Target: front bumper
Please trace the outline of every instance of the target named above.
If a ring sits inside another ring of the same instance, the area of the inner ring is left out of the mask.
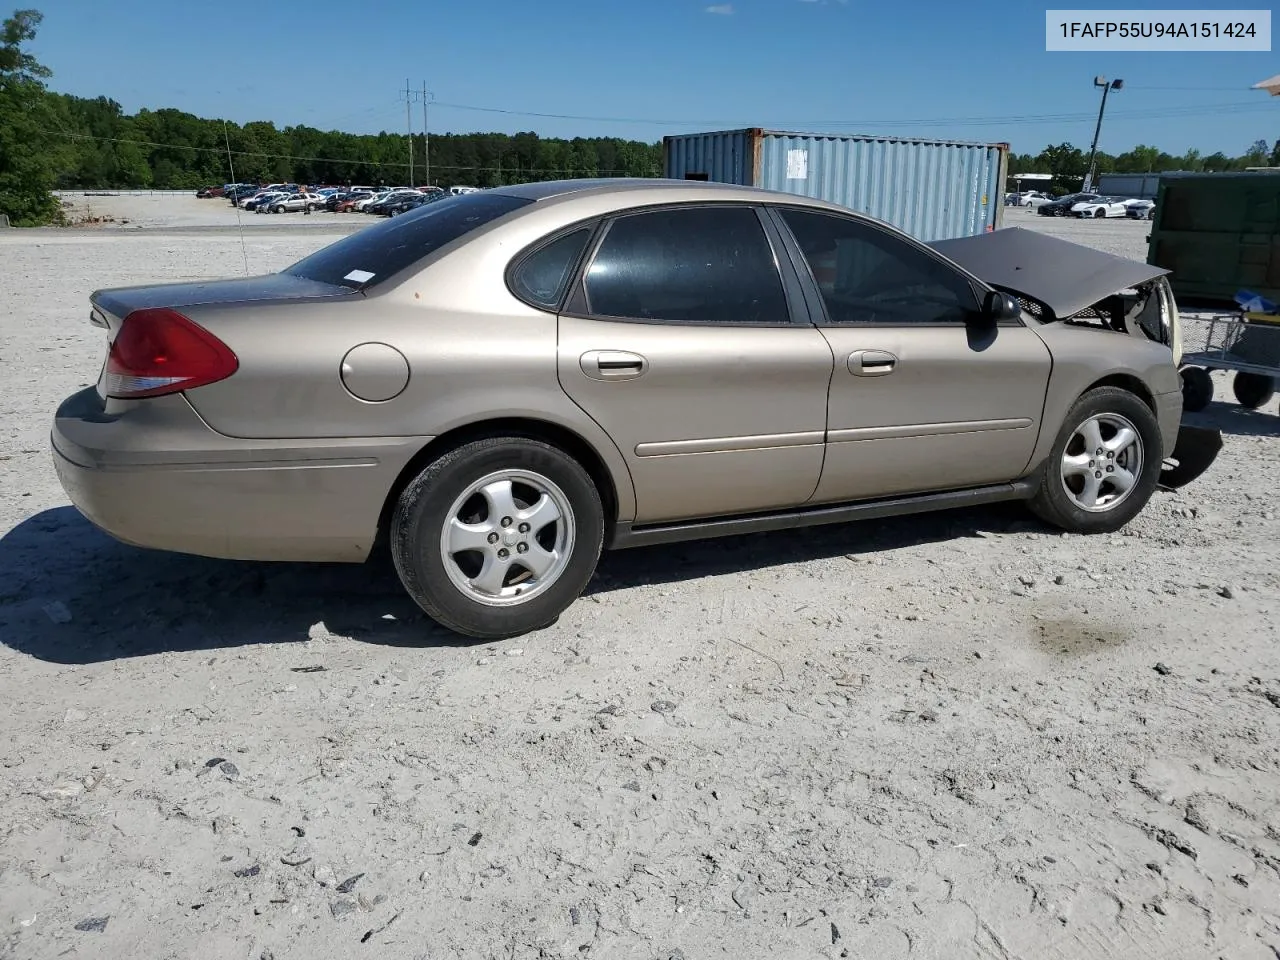
[[[1164,445],[1162,452],[1162,457],[1169,457],[1179,431],[1183,410],[1183,399],[1181,390],[1154,396],[1155,411]]]
[[[1221,429],[1193,426],[1182,422],[1183,402],[1181,391],[1159,395],[1155,399],[1156,413],[1165,442],[1162,468],[1159,484],[1167,489],[1178,489],[1197,479],[1214,463],[1223,445]]]
[[[226,437],[209,428],[182,395],[145,400],[118,415],[107,414],[94,388],[69,396],[57,410],[51,434],[52,457],[59,480],[73,505],[96,526],[117,539],[135,546],[227,559],[345,562],[364,561],[373,546],[383,505],[401,470],[430,438],[398,438],[247,440]]]

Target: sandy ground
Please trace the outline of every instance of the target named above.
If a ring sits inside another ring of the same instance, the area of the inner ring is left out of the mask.
[[[96,533],[67,503],[50,466],[46,431],[56,402],[97,375],[104,343],[87,321],[87,293],[99,286],[243,272],[237,233],[144,230],[5,232],[0,247],[8,278],[0,295],[0,686],[5,711],[0,770],[0,958],[268,960],[350,958],[837,958],[1276,960],[1280,950],[1280,677],[1276,662],[1280,418],[1219,401],[1197,419],[1223,428],[1227,446],[1211,473],[1180,494],[1161,493],[1121,535],[1086,539],[1055,534],[1012,507],[627,552],[606,557],[587,595],[554,628],[504,644],[461,644],[420,617],[386,568],[242,564],[143,552]],[[245,239],[252,269],[277,269],[337,235],[273,228]],[[1039,227],[1140,256],[1145,224],[1042,222]]]

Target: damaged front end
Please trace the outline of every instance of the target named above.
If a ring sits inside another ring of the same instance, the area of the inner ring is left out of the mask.
[[[1180,316],[1165,268],[1109,254],[1024,228],[1008,228],[981,235],[932,243],[936,250],[993,287],[1015,295],[1025,311],[1043,322],[1092,327],[1149,339],[1169,347],[1175,367],[1180,366],[1183,352]],[[1167,489],[1181,488],[1199,477],[1214,463],[1224,443],[1219,429],[1190,425],[1183,421],[1171,452],[1163,463],[1160,484]]]

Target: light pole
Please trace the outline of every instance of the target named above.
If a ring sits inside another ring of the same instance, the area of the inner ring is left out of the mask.
[[[1086,176],[1083,186],[1083,191],[1087,193],[1092,189],[1093,179],[1095,171],[1095,160],[1100,130],[1108,94],[1111,89],[1121,89],[1123,85],[1123,80],[1119,79],[1108,82],[1104,76],[1097,76],[1094,80],[1094,86],[1102,88],[1102,98],[1097,122],[1091,148],[1089,162]]]
[[[431,186],[430,175],[429,143],[428,120],[428,106],[429,102],[434,101],[434,94],[427,90],[425,80],[423,86],[422,95],[424,134],[425,182],[427,186]]]

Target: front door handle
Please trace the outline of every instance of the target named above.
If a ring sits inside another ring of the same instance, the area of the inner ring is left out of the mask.
[[[630,379],[642,376],[647,370],[647,361],[642,355],[624,351],[594,350],[583,354],[580,359],[580,367],[585,375],[593,379],[602,380],[613,380]]]
[[[898,358],[893,354],[887,351],[877,350],[860,350],[852,353],[848,359],[848,367],[851,373],[856,376],[882,376],[893,372],[897,366]]]

